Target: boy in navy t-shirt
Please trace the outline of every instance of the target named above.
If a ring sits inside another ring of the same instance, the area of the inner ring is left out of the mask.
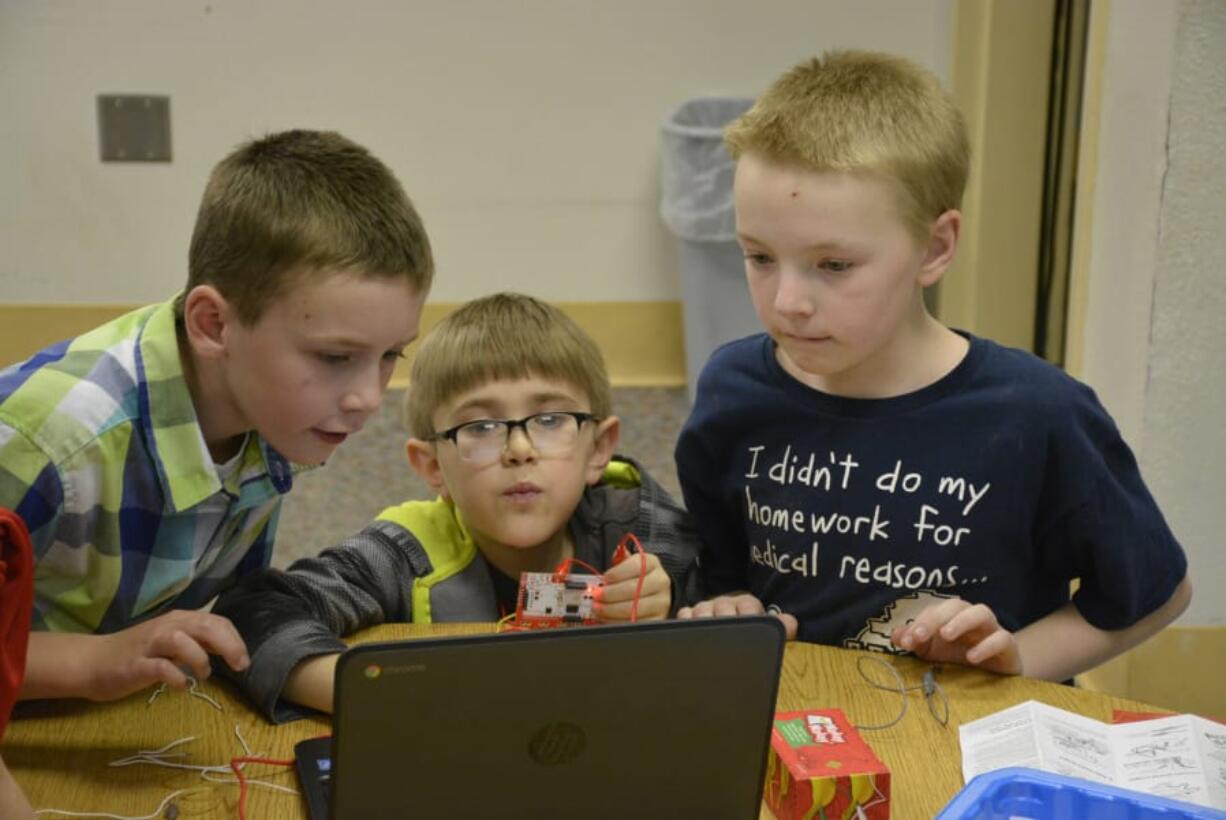
[[[911,651],[924,658],[1055,680],[1067,679],[1143,641],[1174,619],[1190,601],[1186,559],[1139,475],[1136,460],[1090,389],[1033,355],[950,329],[928,314],[922,293],[948,270],[957,248],[969,152],[964,120],[932,74],[905,60],[878,54],[841,51],[804,63],[784,75],[725,134],[736,163],[736,223],[752,299],[766,332],[717,349],[699,379],[696,403],[676,447],[677,468],[685,500],[703,539],[702,574],[714,598],[678,613],[683,617],[776,611],[801,640],[892,652]]]

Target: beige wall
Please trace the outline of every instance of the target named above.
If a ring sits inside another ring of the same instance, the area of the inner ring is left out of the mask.
[[[1223,549],[1226,447],[1221,421],[1226,402],[1226,369],[1221,362],[1226,346],[1226,198],[1226,163],[1219,146],[1226,126],[1222,89],[1226,86],[1226,6],[1213,0],[1154,3],[1143,0],[1111,0],[1107,24],[1093,217],[1087,240],[1091,246],[1080,343],[1084,346],[1079,375],[1094,387],[1137,452],[1146,479],[1190,556],[1196,595],[1184,623],[1226,626],[1226,603],[1218,593],[1226,584],[1226,558]]]
[[[158,0],[0,0],[0,302],[145,302],[163,298],[183,282],[186,246],[208,168],[238,142],[266,131],[298,126],[337,129],[367,145],[394,168],[418,204],[436,245],[440,271],[433,298],[449,303],[510,287],[566,302],[667,301],[680,298],[674,245],[657,217],[659,124],[672,105],[695,95],[753,95],[790,64],[830,46],[867,47],[899,52],[948,74],[950,0],[761,0],[365,0],[303,3],[292,0],[213,0],[191,3]],[[98,159],[94,97],[101,92],[170,94],[175,161],[171,164],[101,164]]]
[[[1226,604],[1217,592],[1226,587],[1226,512],[1222,503],[1226,496],[1226,363],[1226,195],[1226,158],[1222,152],[1222,137],[1226,132],[1226,5],[1218,0],[1183,0],[1175,38],[1168,138],[1163,150],[1167,158],[1159,219],[1153,234],[1157,241],[1148,378],[1143,423],[1142,456],[1154,492],[1188,549],[1199,593],[1185,620],[1192,623],[1226,626]],[[1225,714],[1226,688],[1219,677]]]
[[[1226,404],[1226,322],[1226,198],[1226,160],[1219,145],[1226,130],[1226,61],[1226,6],[1217,0],[1153,3],[1146,0],[1095,2],[1100,88],[1087,147],[1096,160],[1091,183],[1082,187],[1091,201],[1076,251],[1082,269],[1074,295],[1071,369],[1096,389],[1136,452],[1148,484],[1188,554],[1195,597],[1177,628],[1104,671],[1103,682],[1144,700],[1226,717],[1226,600],[1219,592],[1226,584],[1226,554],[1221,547],[1226,525],[1226,441],[1221,422]]]
[[[1036,303],[1050,58],[1055,3],[1051,0],[961,0],[955,6],[952,90],[964,115],[972,147],[970,175],[962,204],[964,218],[955,263],[939,284],[938,315],[944,323],[1024,349],[1032,349]]]

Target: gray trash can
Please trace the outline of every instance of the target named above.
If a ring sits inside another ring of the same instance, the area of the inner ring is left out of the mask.
[[[711,97],[690,99],[671,111],[662,125],[662,186],[661,217],[672,233],[678,237],[689,397],[693,400],[697,377],[713,350],[720,344],[761,330],[745,283],[743,255],[735,240],[735,222],[732,187],[734,164],[723,145],[723,127],[750,107],[752,99]]]

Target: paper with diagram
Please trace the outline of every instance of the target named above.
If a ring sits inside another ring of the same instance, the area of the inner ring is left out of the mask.
[[[1032,700],[960,726],[963,776],[968,781],[978,774],[1009,766],[1025,766],[1226,810],[1226,726],[1192,715],[1180,715],[1130,723],[1108,724]]]

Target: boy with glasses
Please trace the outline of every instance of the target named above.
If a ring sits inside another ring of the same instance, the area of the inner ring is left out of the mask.
[[[314,558],[300,560],[284,571],[267,570],[249,577],[221,597],[213,610],[231,619],[247,643],[252,664],[244,673],[229,674],[274,722],[301,716],[291,702],[331,712],[335,662],[345,645],[338,637],[382,622],[494,621],[515,610],[521,572],[550,572],[571,558],[604,573],[605,585],[595,611],[603,622],[664,618],[698,597],[692,585],[698,544],[685,512],[634,462],[614,455],[621,424],[611,412],[611,391],[600,351],[589,336],[557,309],[524,295],[500,294],[472,301],[442,321],[427,337],[416,355],[404,406],[409,464],[439,494],[434,501],[410,501],[388,509],[358,534]],[[614,565],[615,551],[628,532],[640,538],[648,555]]]

